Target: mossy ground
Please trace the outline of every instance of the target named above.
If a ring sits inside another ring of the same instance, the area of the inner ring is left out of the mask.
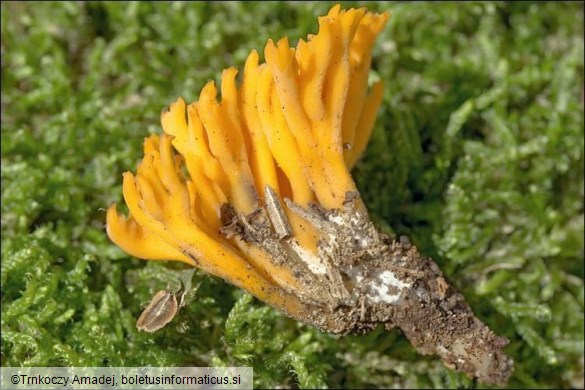
[[[246,365],[255,367],[255,387],[478,387],[473,381],[442,366],[436,358],[419,356],[400,333],[379,329],[365,336],[334,337],[293,321],[216,278],[195,272],[194,283],[201,283],[195,299],[169,326],[155,334],[138,333],[134,322],[149,299],[185,269],[181,264],[135,260],[118,250],[104,234],[105,207],[121,198],[121,172],[135,169],[145,135],[160,132],[159,112],[179,96],[195,101],[206,79],[217,79],[225,66],[240,66],[251,48],[261,49],[267,38],[290,37],[292,42],[316,30],[316,16],[326,13],[331,3],[138,3],[97,2],[1,3],[2,158],[2,366],[31,366]],[[497,333],[512,340],[507,350],[517,363],[510,387],[583,387],[584,266],[583,165],[583,3],[367,3],[371,10],[390,10],[394,15],[376,44],[373,77],[385,79],[385,98],[369,149],[353,173],[375,221],[387,229],[410,237],[422,252],[432,256],[455,285],[464,293],[477,315]]]

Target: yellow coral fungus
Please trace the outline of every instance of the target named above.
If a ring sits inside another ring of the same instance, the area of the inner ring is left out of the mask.
[[[413,246],[404,241],[392,241],[372,225],[349,172],[366,147],[382,97],[382,82],[367,87],[373,43],[388,19],[389,13],[375,14],[362,9],[342,10],[338,4],[319,20],[319,32],[291,47],[287,38],[265,44],[265,63],[260,63],[257,51],[249,53],[238,88],[235,67],[222,71],[220,101],[213,81],[204,86],[197,101],[188,105],[180,98],[161,117],[164,136],[152,135],[144,141],[144,156],[135,173],[124,172],[123,194],[131,216],[119,215],[114,204],[107,211],[107,231],[110,238],[127,253],[145,259],[182,261],[231,282],[293,317],[331,332],[368,331],[381,322],[389,328],[399,326],[421,352],[439,354],[447,364],[487,382],[502,382],[510,372],[511,362],[500,350],[505,343],[475,318],[461,295],[448,288],[435,264],[421,257]]]
[[[259,276],[273,288],[273,296],[261,297],[269,303],[280,298],[282,292],[298,291],[301,282],[291,274],[296,270],[274,261],[266,249],[255,246],[238,236],[221,234],[223,205],[229,204],[236,215],[248,215],[265,202],[265,188],[270,188],[281,198],[289,198],[303,207],[315,200],[327,210],[341,207],[347,193],[356,190],[346,162],[356,162],[355,148],[344,148],[342,144],[357,141],[365,146],[380,102],[377,84],[368,97],[367,77],[373,40],[388,19],[388,14],[370,14],[363,9],[343,11],[336,5],[326,17],[319,18],[319,33],[291,49],[285,37],[276,44],[269,40],[265,50],[266,64],[259,64],[259,55],[252,50],[246,63],[240,88],[236,86],[237,69],[228,67],[221,75],[221,100],[217,101],[217,89],[211,81],[202,90],[198,102],[187,105],[181,98],[162,114],[161,121],[165,134],[161,137],[154,135],[145,140],[144,157],[135,176],[129,172],[124,175],[124,197],[132,215],[127,219],[117,213],[114,205],[109,209],[107,219],[108,234],[115,243],[132,255],[146,259],[180,260],[232,281],[251,292],[256,290]],[[305,263],[299,265],[320,269],[323,265],[317,255],[317,245],[322,233],[280,202],[295,241],[291,245]],[[181,173],[183,164],[189,175]],[[368,104],[373,95],[375,104]],[[349,92],[356,93],[348,99]]]

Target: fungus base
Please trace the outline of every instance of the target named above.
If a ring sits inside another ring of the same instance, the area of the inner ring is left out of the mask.
[[[448,367],[461,371],[485,383],[504,384],[512,371],[513,361],[501,351],[508,343],[507,339],[496,335],[475,316],[462,295],[450,286],[433,260],[421,256],[416,248],[404,236],[397,240],[377,230],[369,218],[357,193],[347,193],[342,210],[326,210],[316,205],[303,208],[285,198],[286,208],[304,219],[320,232],[323,238],[318,243],[318,258],[300,250],[293,236],[288,234],[286,214],[278,202],[267,201],[265,206],[245,216],[235,214],[232,207],[226,205],[222,208],[223,234],[228,238],[238,237],[267,251],[275,263],[289,266],[298,275],[305,288],[294,293],[307,303],[305,310],[291,315],[302,321],[336,334],[365,333],[382,324],[389,330],[396,327],[401,329],[412,344],[420,353],[438,355]]]

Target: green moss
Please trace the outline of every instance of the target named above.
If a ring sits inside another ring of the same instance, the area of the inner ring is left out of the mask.
[[[444,367],[436,358],[419,356],[400,333],[378,329],[367,335],[338,338],[292,321],[218,279],[196,272],[192,282],[199,285],[195,298],[168,327],[152,335],[136,332],[135,320],[154,292],[176,281],[185,270],[184,265],[131,259],[109,242],[104,232],[105,207],[121,198],[121,172],[135,169],[144,136],[160,131],[159,112],[178,96],[194,101],[206,79],[217,79],[224,66],[241,66],[251,48],[261,49],[267,38],[290,37],[292,42],[317,28],[316,16],[326,12],[331,3],[230,2],[226,3],[117,3],[113,2],[1,3],[2,12],[2,171],[2,366],[112,365],[253,365],[256,387],[290,386],[295,387],[478,387],[476,383]],[[583,383],[584,242],[583,191],[583,3],[368,3],[370,10],[390,9],[394,15],[376,45],[373,77],[386,80],[384,102],[370,146],[353,173],[375,221],[391,231],[410,236],[423,252],[434,257],[489,327],[512,340],[507,350],[517,363],[510,387],[580,387]]]

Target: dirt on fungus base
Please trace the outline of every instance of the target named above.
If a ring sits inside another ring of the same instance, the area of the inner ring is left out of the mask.
[[[436,263],[430,258],[421,256],[417,249],[403,236],[398,241],[377,230],[370,220],[358,194],[349,193],[341,210],[326,210],[315,204],[305,209],[285,198],[288,209],[302,217],[322,233],[316,257],[300,249],[293,236],[284,236],[282,232],[291,230],[287,228],[283,210],[273,210],[281,204],[272,200],[269,207],[259,208],[248,216],[238,216],[229,205],[222,209],[223,233],[227,238],[236,236],[247,242],[262,247],[276,264],[289,266],[305,288],[297,291],[290,291],[307,303],[301,313],[289,314],[299,320],[335,334],[366,333],[383,324],[386,329],[400,328],[419,353],[439,356],[447,367],[460,371],[487,384],[505,384],[513,369],[513,362],[502,350],[509,342],[506,338],[498,336],[476,317],[462,295],[447,282]]]
[[[502,385],[506,383],[513,369],[513,361],[501,350],[509,343],[508,339],[498,336],[476,317],[462,295],[447,283],[437,265],[429,258],[422,258],[416,248],[404,240],[391,242],[389,256],[401,258],[411,266],[402,273],[414,283],[410,291],[399,304],[366,304],[362,307],[358,306],[339,306],[329,312],[330,320],[324,330],[343,334],[368,332],[382,323],[388,331],[394,328],[401,329],[414,347],[423,355],[438,355],[447,367],[460,371],[485,383]],[[324,312],[312,312],[312,322],[320,322]]]

